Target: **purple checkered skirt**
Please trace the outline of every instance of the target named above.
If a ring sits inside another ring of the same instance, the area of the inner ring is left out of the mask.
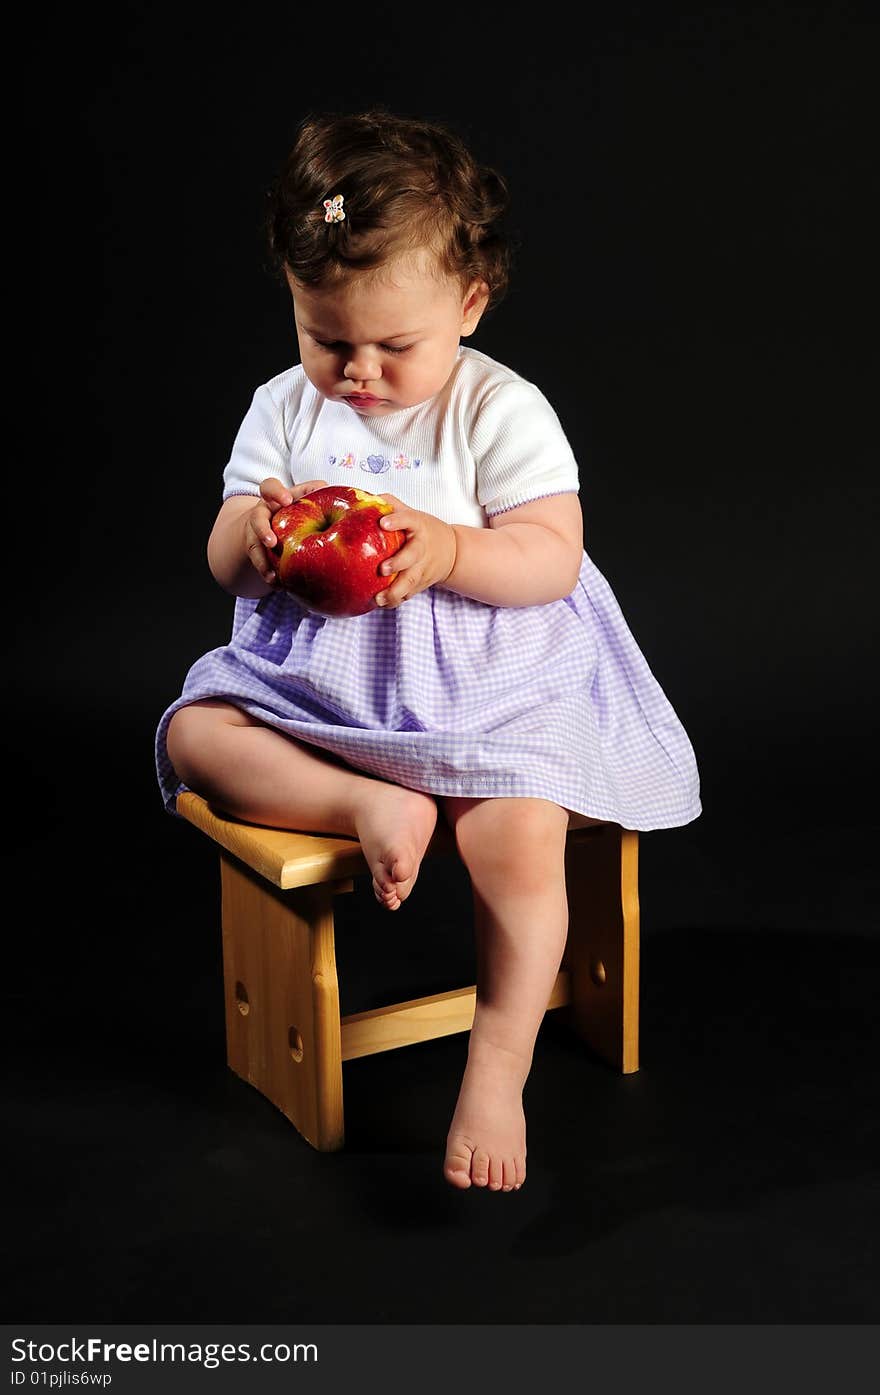
[[[417,594],[397,608],[344,619],[315,616],[286,593],[274,592],[259,600],[237,599],[230,642],[198,659],[187,674],[181,694],[162,716],[156,736],[157,776],[169,812],[183,786],[168,758],[165,741],[169,718],[181,707],[201,699],[225,700],[282,732],[332,753],[354,768],[395,783],[437,795],[545,798],[575,812],[641,831],[687,824],[701,813],[697,765],[689,739],[630,632],[607,581],[584,552],[578,583],[569,597],[531,607],[493,607],[436,586]]]

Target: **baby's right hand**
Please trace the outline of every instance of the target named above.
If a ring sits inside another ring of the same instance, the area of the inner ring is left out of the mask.
[[[326,487],[327,482],[323,480],[313,480],[288,488],[277,478],[272,477],[263,481],[260,488],[261,502],[244,516],[244,544],[246,553],[254,567],[264,581],[273,587],[277,584],[277,577],[268,554],[270,549],[275,546],[277,539],[270,526],[271,517],[281,508],[322,487]]]

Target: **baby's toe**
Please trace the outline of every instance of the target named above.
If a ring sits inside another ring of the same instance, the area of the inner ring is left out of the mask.
[[[398,909],[401,903],[395,887],[385,889],[374,877],[373,882],[374,894],[378,902],[386,908],[390,910],[394,910]]]
[[[517,1180],[517,1175],[516,1160],[512,1157],[508,1157],[503,1160],[503,1191],[511,1191],[515,1187]]]
[[[474,1151],[471,1166],[471,1176],[475,1185],[483,1187],[488,1185],[490,1178],[490,1156],[486,1150],[478,1148]]]
[[[463,1189],[471,1186],[471,1149],[460,1139],[452,1139],[448,1146],[443,1170],[446,1180],[458,1187]]]
[[[494,1191],[500,1190],[503,1185],[503,1158],[492,1155],[490,1158],[489,1173],[489,1188]]]

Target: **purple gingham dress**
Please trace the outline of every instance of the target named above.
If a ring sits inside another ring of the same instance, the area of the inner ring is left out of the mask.
[[[494,607],[437,586],[412,596],[395,609],[330,620],[310,612],[289,594],[277,590],[258,600],[236,599],[230,642],[200,657],[188,672],[180,696],[164,711],[156,736],[157,776],[166,806],[171,813],[183,787],[168,758],[165,734],[174,711],[199,699],[225,700],[296,740],[321,748],[373,776],[436,795],[546,798],[574,812],[642,831],[684,825],[701,813],[697,766],[687,735],[631,633],[608,583],[584,551],[577,585],[568,597],[536,606]],[[382,481],[356,478],[326,468],[327,457],[308,453],[318,436],[313,422],[304,438],[293,442],[298,479],[323,478],[405,497],[404,486],[419,487],[417,477],[402,470]],[[288,435],[273,424],[277,447],[262,428],[260,458],[244,449],[245,426],[236,448],[244,485],[228,484],[228,492],[258,492],[257,479],[271,473],[291,479]],[[492,361],[469,352],[461,373],[489,373]],[[504,389],[525,392],[521,381],[508,372]],[[276,394],[293,379],[286,373],[268,385]],[[550,473],[540,494],[561,491]],[[260,399],[275,423],[275,397]],[[335,420],[319,402],[314,420]],[[423,477],[429,487],[430,460],[423,459]]]
[[[315,616],[283,592],[257,600],[237,599],[231,642],[201,657],[188,672],[181,695],[162,717],[157,735],[157,773],[169,811],[182,786],[166,755],[164,734],[176,709],[202,697],[226,700],[281,731],[329,751],[370,774],[435,795],[542,797],[580,813],[642,831],[686,824],[700,813],[697,770],[689,740],[629,631],[608,583],[584,552],[578,585],[569,597],[540,606],[495,608],[434,586],[393,609],[339,620]]]

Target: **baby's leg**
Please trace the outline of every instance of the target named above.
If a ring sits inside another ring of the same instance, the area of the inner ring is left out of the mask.
[[[318,748],[309,747],[260,722],[232,704],[208,699],[179,708],[170,721],[167,738],[168,756],[183,783],[236,818],[270,826],[359,838],[372,873],[375,897],[390,910],[397,910],[413,889],[421,860],[436,826],[437,806],[432,796],[356,772]]]
[[[477,969],[477,999],[465,1073],[448,1136],[444,1175],[453,1185],[516,1189],[525,1178],[526,1143],[522,1091],[531,1066],[535,1040],[548,1003],[566,943],[568,916],[564,858],[569,815],[565,808],[543,798],[496,798],[479,799],[445,798],[444,813],[454,827],[459,851],[469,872],[473,890]]]

